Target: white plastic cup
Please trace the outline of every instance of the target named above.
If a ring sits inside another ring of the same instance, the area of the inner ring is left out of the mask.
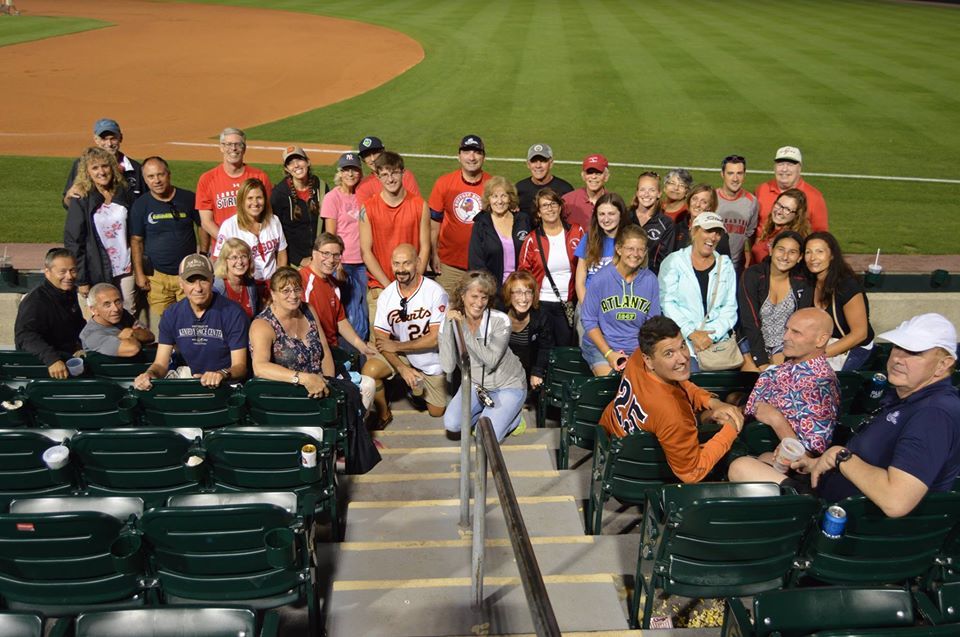
[[[56,445],[45,450],[42,456],[43,461],[49,469],[60,469],[67,465],[70,453],[69,449],[63,445]]]
[[[868,269],[869,273],[874,274],[881,274],[883,270],[883,266],[877,263],[873,263],[868,265]]]
[[[418,377],[412,387],[412,394],[417,397],[423,396],[425,388],[425,381],[422,377]]]
[[[785,474],[789,471],[791,463],[797,460],[804,455],[805,449],[801,442],[794,438],[788,438],[781,441],[774,453],[773,467],[779,472]]]
[[[71,377],[72,376],[79,376],[83,373],[84,369],[84,363],[83,359],[78,357],[67,359],[66,366]]]
[[[305,444],[301,450],[301,465],[304,467],[315,467],[317,464],[317,450],[315,445],[311,444]]]

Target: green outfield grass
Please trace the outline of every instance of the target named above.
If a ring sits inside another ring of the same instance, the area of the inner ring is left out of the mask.
[[[521,157],[530,143],[543,140],[553,145],[559,159],[577,159],[597,150],[614,162],[716,167],[723,156],[735,152],[747,156],[749,189],[771,176],[748,170],[770,170],[776,147],[791,144],[803,149],[806,171],[957,179],[960,162],[960,76],[954,68],[960,49],[954,34],[960,25],[959,8],[899,2],[813,1],[789,4],[741,0],[672,2],[495,0],[484,3],[438,3],[431,0],[332,0],[320,4],[305,0],[210,0],[214,3],[277,8],[360,20],[400,30],[422,43],[427,58],[404,74],[364,95],[247,131],[252,138],[354,145],[364,134],[376,134],[400,152],[454,154],[460,137],[468,132],[484,136],[490,157]],[[849,251],[956,253],[955,232],[945,232],[941,209],[953,218],[955,185],[810,177],[827,197],[833,228]],[[440,173],[456,168],[453,161],[409,159],[425,190]],[[639,168],[614,168],[610,186],[629,200]],[[526,176],[522,164],[488,162],[487,170],[517,179]],[[578,168],[558,165],[557,172],[579,186]],[[695,177],[719,184],[718,173],[702,172]],[[54,176],[58,193],[65,167]],[[377,43],[359,41],[356,47],[373,48]],[[315,61],[305,61],[311,72],[316,72]]]
[[[18,43],[42,39],[111,26],[110,23],[98,20],[82,18],[54,17],[22,15],[18,16],[0,16],[0,47]]]

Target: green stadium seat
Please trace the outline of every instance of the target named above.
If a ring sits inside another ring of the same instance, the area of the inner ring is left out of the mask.
[[[664,486],[659,494],[651,494],[644,509],[641,544],[636,573],[636,585],[630,604],[630,624],[637,628],[641,596],[646,596],[642,628],[649,629],[655,593],[660,588],[665,594],[696,598],[736,598],[781,588],[794,562],[801,539],[820,507],[819,501],[812,497],[786,494],[775,483],[701,483]],[[651,562],[652,571],[644,562]]]
[[[78,429],[96,429],[129,425],[135,421],[134,410],[136,400],[115,382],[95,379],[72,379],[64,380],[44,379],[30,382],[24,390],[38,424],[51,427],[68,427]]]
[[[913,626],[915,619],[914,603],[909,591],[888,588],[822,587],[763,592],[753,598],[753,623],[739,599],[730,599],[720,637],[801,637],[820,630],[854,629]]]
[[[592,371],[584,359],[579,347],[554,347],[549,354],[545,378],[539,394],[539,402],[537,412],[537,427],[544,428],[546,421],[546,412],[549,407],[561,407],[563,400],[563,386],[568,382],[578,383],[593,377]]]
[[[759,376],[757,372],[744,372],[737,370],[727,371],[699,372],[690,375],[690,381],[703,389],[716,395],[721,400],[726,401],[729,394],[736,392],[742,393],[746,398],[752,390]]]
[[[276,637],[279,617],[273,612],[267,613],[262,630],[257,633],[256,614],[252,609],[232,607],[228,608],[208,607],[199,608],[185,607],[161,607],[85,613],[78,615],[76,622],[75,637],[186,637]]]
[[[956,637],[957,633],[955,626],[915,626],[900,628],[875,628],[830,630],[813,633],[809,637]]]
[[[0,428],[11,428],[31,425],[33,422],[28,403],[22,393],[4,384],[0,384]]]
[[[33,613],[17,612],[0,612],[0,634],[4,637],[44,637],[44,623],[41,617]]]
[[[146,370],[154,360],[156,355],[156,346],[149,346],[142,349],[137,355],[130,357],[119,357],[109,356],[95,352],[87,352],[85,356],[85,362],[95,377],[115,382],[125,388],[131,387],[134,379]]]
[[[359,353],[355,351],[349,352],[337,346],[333,346],[330,348],[336,366],[346,366],[348,362],[349,364],[348,370],[360,372],[359,363],[360,358]]]
[[[238,395],[233,386],[222,384],[216,388],[204,387],[197,379],[162,379],[152,381],[152,389],[145,391],[135,390],[135,395],[138,399],[144,424],[153,427],[197,427],[207,430],[237,424],[241,415],[242,396]]]
[[[931,571],[949,532],[960,520],[960,493],[948,492],[944,493],[929,493],[909,515],[898,518],[890,518],[864,496],[847,498],[838,504],[846,511],[847,520],[843,535],[838,539],[830,539],[820,532],[810,532],[804,544],[800,568],[795,569],[791,577],[792,586],[807,580],[831,584],[859,585],[904,584]]]
[[[210,506],[170,506],[152,509],[145,513],[140,524],[146,543],[150,548],[164,603],[197,606],[224,603],[246,606],[259,610],[271,609],[297,602],[305,602],[308,608],[309,634],[318,634],[316,585],[310,566],[312,548],[307,543],[304,521],[286,508],[269,503],[276,499],[267,494],[260,503],[218,504],[216,499]],[[201,496],[179,496],[171,502],[189,501]]]
[[[25,387],[32,379],[49,379],[48,367],[32,354],[27,352],[11,350],[0,350],[0,382],[15,388]]]
[[[920,588],[916,591],[915,596],[919,610],[927,621],[934,624],[948,624],[960,622],[960,580],[950,582],[932,582],[926,590]]]
[[[109,429],[81,433],[71,441],[71,451],[77,463],[83,493],[104,496],[134,496],[142,498],[148,507],[163,505],[170,496],[180,493],[195,491],[203,487],[206,463],[202,462],[194,466],[187,464],[188,457],[204,458],[199,447],[202,429]]]
[[[214,487],[217,491],[292,491],[299,497],[299,514],[311,520],[317,514],[327,513],[331,521],[335,538],[341,538],[340,520],[338,510],[334,454],[336,437],[336,429],[280,427],[233,427],[210,433],[203,442]],[[317,466],[311,468],[301,467],[301,449],[308,444],[317,447]]]
[[[67,495],[73,491],[74,468],[69,464],[62,469],[52,470],[43,462],[42,455],[48,448],[62,443],[74,437],[77,432],[73,430],[53,429],[16,429],[14,430],[0,430],[0,511],[5,511],[10,502],[16,499],[34,496]]]
[[[588,379],[576,385],[568,384],[564,386],[564,400],[561,408],[560,443],[558,451],[558,469],[569,469],[569,449],[571,444],[581,448],[593,451],[596,437],[596,431],[602,413],[615,396],[621,380],[620,375]]]
[[[10,513],[0,515],[0,593],[9,609],[39,612],[49,616],[71,615],[87,610],[142,605],[144,601],[142,589],[144,575],[140,539],[130,527],[131,517],[142,511],[143,503],[135,498],[30,498],[12,503]]]
[[[874,341],[874,345],[867,361],[863,366],[862,371],[873,373],[878,372],[886,373],[886,364],[893,347],[893,344],[889,342],[880,342]]]
[[[591,489],[586,511],[586,533],[599,535],[602,531],[602,520],[604,504],[612,497],[623,503],[643,505],[651,491],[658,491],[663,485],[679,481],[667,463],[666,457],[655,436],[648,432],[640,431],[623,438],[610,435],[599,425],[596,429],[596,439],[593,463]]]

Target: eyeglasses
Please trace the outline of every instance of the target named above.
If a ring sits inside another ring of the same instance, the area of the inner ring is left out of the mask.
[[[516,289],[511,292],[511,296],[514,298],[523,298],[530,297],[532,298],[534,294],[533,290],[529,289]]]
[[[779,210],[791,214],[796,214],[798,211],[798,209],[792,209],[784,205],[779,202],[776,202],[773,207],[773,210]]]
[[[672,181],[667,181],[665,185],[669,187],[672,187],[685,190],[687,189],[687,185],[685,183],[671,180]]]
[[[378,178],[382,180],[398,178],[402,176],[403,172],[402,170],[394,170],[388,172],[382,171],[377,173]]]
[[[229,263],[249,262],[249,256],[240,254],[242,255],[232,255],[226,259]]]
[[[402,296],[400,300],[400,305],[399,320],[404,322],[408,320],[408,316],[407,309],[408,299]]]
[[[540,203],[540,209],[555,208],[559,208],[560,204],[554,201],[546,201]]]
[[[245,142],[222,142],[221,145],[222,147],[232,149],[239,149],[245,147]]]
[[[328,259],[332,258],[333,259],[338,260],[342,258],[342,252],[317,251],[319,256],[323,259]]]
[[[296,287],[292,287],[288,286],[279,290],[280,294],[285,297],[299,297],[303,292],[303,288],[298,286]]]

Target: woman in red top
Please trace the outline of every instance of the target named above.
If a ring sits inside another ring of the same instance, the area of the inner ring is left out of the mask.
[[[251,318],[257,315],[262,304],[258,292],[258,288],[252,276],[254,268],[250,246],[240,238],[230,238],[224,243],[214,268],[215,279],[213,286],[215,291],[238,303]]]
[[[812,232],[808,218],[806,196],[800,189],[787,189],[778,196],[762,228],[758,228],[757,237],[751,248],[751,263],[761,263],[770,253],[774,239],[781,231],[788,230],[796,232],[804,239]]]
[[[573,312],[576,300],[574,275],[578,259],[573,255],[583,235],[583,229],[577,223],[568,223],[565,218],[562,198],[550,188],[544,188],[537,193],[532,211],[534,230],[527,235],[522,247],[517,269],[531,272],[537,281],[540,291],[539,299],[541,309],[553,331],[557,346],[575,345],[576,333],[573,322]]]

